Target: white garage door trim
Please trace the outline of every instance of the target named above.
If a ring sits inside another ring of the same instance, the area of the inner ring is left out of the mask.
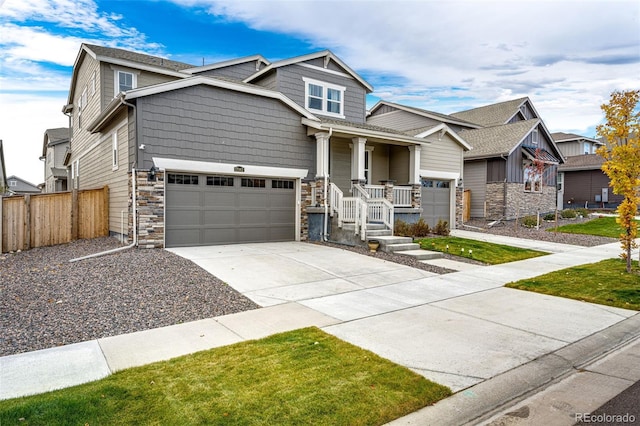
[[[309,170],[305,169],[284,168],[246,165],[235,165],[223,163],[202,162],[198,161],[163,158],[153,157],[154,166],[165,172],[165,176],[167,172],[182,172],[204,174],[222,174],[238,176],[252,176],[272,178],[286,178],[295,180],[295,241],[300,241],[301,221],[301,179],[307,176]],[[164,225],[166,229],[167,204],[165,199],[164,206]],[[164,190],[165,198],[167,193],[167,179],[165,178],[164,183]],[[166,247],[166,231],[163,238],[163,247]]]

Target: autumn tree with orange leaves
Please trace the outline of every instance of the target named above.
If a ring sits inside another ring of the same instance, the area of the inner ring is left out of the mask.
[[[631,250],[637,246],[635,240],[638,234],[637,223],[634,219],[640,202],[640,113],[638,109],[640,90],[630,90],[612,92],[609,103],[601,106],[607,123],[597,126],[597,132],[604,138],[605,144],[596,151],[605,159],[602,169],[609,178],[614,193],[625,197],[617,209],[618,216],[616,220],[621,227],[623,231],[620,235],[620,240],[623,251],[621,257],[626,259],[626,269],[629,274],[632,269]]]

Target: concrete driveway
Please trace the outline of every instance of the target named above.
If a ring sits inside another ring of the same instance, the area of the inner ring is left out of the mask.
[[[576,250],[504,265],[491,266],[476,270],[439,275],[343,250],[314,244],[291,242],[169,249],[175,253],[191,260],[262,306],[272,306],[290,303],[299,304],[336,319],[336,324],[323,327],[325,331],[407,367],[456,391],[471,386],[558,349],[633,316],[636,312],[505,288],[504,283],[555,270],[618,256],[618,244]]]

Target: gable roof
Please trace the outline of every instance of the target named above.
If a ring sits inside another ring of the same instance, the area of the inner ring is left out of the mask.
[[[384,106],[387,106],[419,115],[428,118],[440,121],[445,123],[458,125],[468,127],[478,128],[480,125],[454,117],[450,115],[443,114],[415,107],[408,106],[382,100],[380,100],[367,112],[367,116],[371,115],[378,109]]]
[[[256,55],[248,56],[219,62],[207,65],[197,67],[187,68],[180,71],[190,74],[199,73],[208,71],[232,66],[246,63],[251,62],[256,62],[256,71],[260,71],[260,64],[267,66],[272,63],[266,59],[261,55]]]
[[[508,156],[515,150],[529,133],[542,122],[538,119],[531,119],[505,125],[460,131],[460,136],[473,147],[472,151],[465,152],[464,159],[475,159],[488,158],[500,156]]]
[[[557,143],[580,141],[582,140],[592,142],[601,145],[605,144],[603,142],[597,139],[587,137],[571,133],[555,132],[551,134],[554,141]]]
[[[57,145],[62,143],[69,142],[69,128],[56,128],[45,130],[43,141],[43,151],[42,155],[45,156],[48,147]]]
[[[37,186],[25,180],[14,175],[7,177],[7,182],[8,188],[10,193],[17,193],[15,194],[24,193],[40,193],[41,191]],[[16,181],[16,186],[10,186],[9,183],[13,181]]]
[[[441,123],[441,124],[433,126],[424,127],[419,129],[415,129],[408,132],[416,137],[421,138],[425,138],[436,133],[440,133],[440,139],[443,135],[447,134],[460,145],[463,147],[464,151],[468,151],[473,148],[459,135],[448,127],[445,123]]]
[[[88,55],[97,61],[163,74],[183,78],[190,75],[180,71],[194,67],[193,65],[171,60],[164,58],[130,51],[122,49],[83,43],[80,48],[73,67],[71,82],[67,103],[63,108],[63,112],[68,112],[72,106],[75,90],[75,84],[82,60]]]
[[[452,117],[478,124],[486,127],[499,125],[508,123],[510,119],[518,113],[522,105],[528,102],[530,107],[534,110],[528,97],[525,97],[512,100],[484,106],[451,114]],[[538,116],[536,111],[536,118]]]
[[[558,171],[562,172],[567,171],[592,170],[601,170],[602,165],[604,162],[604,158],[597,154],[586,154],[582,155],[571,156],[566,158],[565,163],[559,166]]]
[[[369,92],[373,92],[373,87],[334,54],[328,50],[321,51],[274,62],[270,64],[266,67],[244,80],[243,81],[248,83],[278,68],[311,60],[319,58],[324,58],[325,69],[330,60],[334,61],[336,63],[342,68],[351,76],[366,88]]]

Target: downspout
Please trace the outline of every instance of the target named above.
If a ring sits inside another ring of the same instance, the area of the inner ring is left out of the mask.
[[[133,225],[133,240],[130,245],[109,250],[85,256],[69,260],[70,263],[111,254],[126,250],[134,247],[138,244],[137,237],[138,239],[137,230],[137,207],[136,209],[137,201],[136,194],[137,190],[136,183],[136,170],[132,166],[132,203]]]
[[[324,220],[323,239],[324,243],[328,241],[328,220],[329,216],[328,211],[329,208],[327,200],[328,192],[328,174],[329,148],[330,140],[332,133],[332,127],[329,127],[329,133],[327,139],[327,159],[326,157],[327,165],[327,174],[324,178]]]

